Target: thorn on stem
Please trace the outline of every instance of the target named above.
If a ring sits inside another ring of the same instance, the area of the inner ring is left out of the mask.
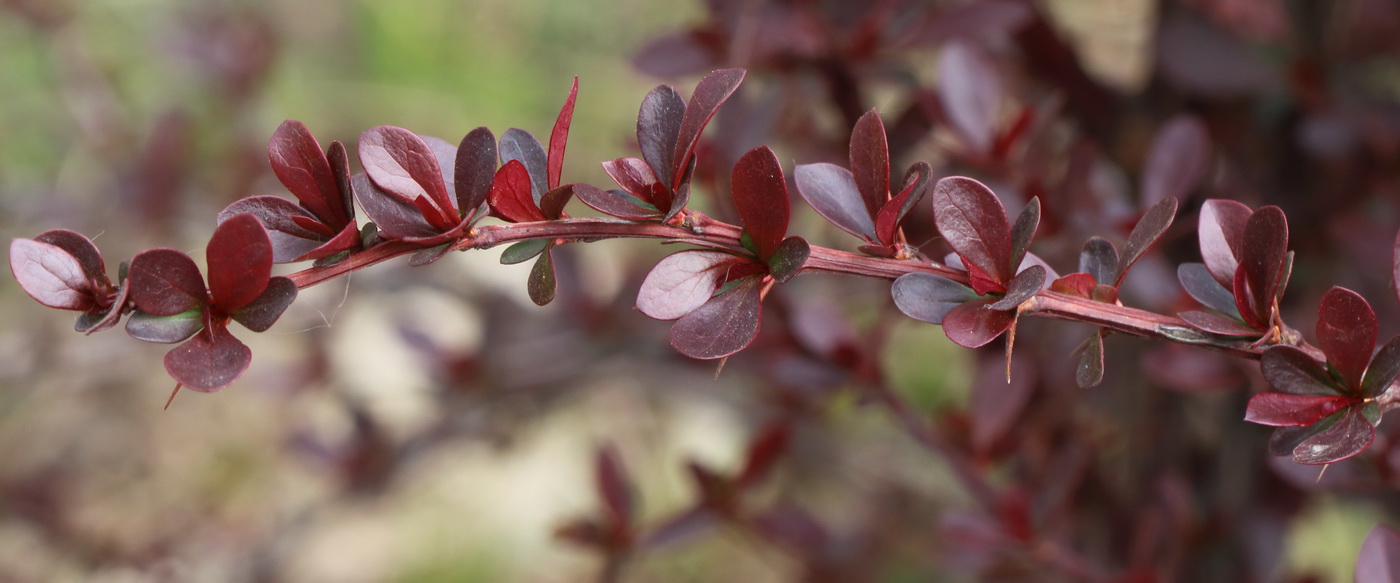
[[[177,382],[168,399],[163,408],[163,410],[167,410],[176,395],[182,386],[182,383]]]

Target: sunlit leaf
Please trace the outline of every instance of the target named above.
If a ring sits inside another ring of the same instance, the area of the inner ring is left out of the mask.
[[[67,251],[51,244],[28,239],[14,239],[9,248],[10,268],[15,278],[28,295],[43,305],[53,308],[75,310],[87,310],[94,305],[92,285],[79,260]]]
[[[548,220],[539,209],[536,199],[532,197],[531,178],[523,163],[518,160],[509,160],[497,171],[490,191],[489,200],[493,213],[503,219],[512,222],[531,222]]]
[[[1371,358],[1377,334],[1377,322],[1376,315],[1364,298],[1352,291],[1341,287],[1332,287],[1323,297],[1318,308],[1319,318],[1315,328],[1318,346],[1326,356],[1328,362],[1341,376],[1349,387],[1360,387],[1363,375]]]
[[[661,320],[671,320],[678,319],[705,304],[724,281],[726,271],[742,259],[732,254],[717,251],[699,250],[688,250],[673,254],[663,259],[654,266],[641,285],[636,303],[638,310],[650,317]]]
[[[708,302],[677,320],[670,333],[670,341],[673,347],[686,356],[699,359],[716,359],[731,355],[748,346],[758,334],[761,316],[760,279],[755,277],[742,280],[733,288],[712,298]]]
[[[273,253],[270,241],[263,226],[252,214],[240,213],[224,221],[218,225],[206,247],[209,289],[214,304],[228,312],[236,311],[251,302],[262,294],[267,285],[273,263]]]
[[[387,193],[405,202],[418,206],[425,219],[440,230],[455,222],[456,215],[436,153],[422,138],[406,129],[392,126],[377,126],[362,133],[359,140],[358,153],[362,165],[374,184]]]
[[[1249,207],[1236,201],[1219,199],[1211,199],[1204,203],[1199,215],[1198,232],[1201,254],[1205,265],[1217,282],[1227,289],[1232,288],[1235,273],[1242,250],[1245,224],[1253,212]]]
[[[1285,394],[1281,393],[1261,393],[1253,396],[1248,402],[1245,421],[1272,426],[1306,426],[1317,422],[1356,402],[1355,398],[1338,396]]]
[[[559,188],[562,174],[564,156],[578,90],[578,77],[575,76],[568,96],[557,117],[551,132],[548,151],[548,174],[547,179],[548,189]]]

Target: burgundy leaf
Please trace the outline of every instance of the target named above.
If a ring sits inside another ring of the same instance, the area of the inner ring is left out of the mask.
[[[644,220],[658,217],[661,213],[657,208],[628,192],[616,189],[606,191],[590,185],[580,183],[574,185],[574,193],[577,198],[593,209],[615,217],[634,220]]]
[[[688,203],[690,192],[690,187],[689,183],[685,183],[675,190],[673,198],[671,200],[669,208],[663,218],[663,221],[668,223],[685,208]]]
[[[878,240],[874,223],[863,201],[851,171],[829,163],[797,165],[794,171],[794,179],[799,193],[817,213],[842,230],[873,243]]]
[[[378,126],[361,133],[358,150],[361,163],[371,180],[383,191],[407,203],[418,205],[425,219],[441,231],[456,223],[452,199],[447,189],[437,155],[428,143],[409,130],[392,126]]]
[[[530,222],[547,220],[538,207],[532,195],[531,179],[524,164],[518,160],[513,159],[506,162],[496,173],[489,196],[490,205],[495,215],[510,222]]]
[[[987,344],[1007,330],[1015,319],[1015,311],[989,309],[990,304],[994,303],[995,299],[976,299],[957,306],[948,312],[942,319],[942,325],[946,336],[955,343],[968,348],[976,348]]]
[[[1076,272],[1061,277],[1055,280],[1051,285],[1049,289],[1055,292],[1081,297],[1086,299],[1091,297],[1094,289],[1097,285],[1094,276],[1088,273],[1080,272]]]
[[[1157,133],[1149,150],[1143,171],[1141,191],[1144,203],[1153,204],[1168,198],[1184,199],[1197,187],[1205,173],[1210,154],[1210,142],[1205,124],[1195,116],[1183,113],[1169,120]]]
[[[352,202],[353,193],[349,161],[349,156],[345,147],[340,141],[333,141],[327,153],[327,158],[340,195],[337,216],[320,217],[325,223],[333,229],[339,228],[343,230],[347,227],[354,225],[355,212]],[[339,222],[340,215],[345,217],[344,222]]]
[[[753,439],[749,445],[744,465],[735,477],[735,485],[742,489],[757,484],[767,475],[787,449],[790,440],[791,430],[789,423],[783,420],[777,420],[766,425]]]
[[[133,313],[127,321],[125,328],[128,335],[135,339],[147,342],[170,344],[181,342],[190,338],[205,327],[205,313],[201,310],[195,309],[171,316],[155,316],[139,311]]]
[[[997,130],[997,112],[1000,102],[1002,90],[999,75],[990,60],[976,46],[960,41],[954,41],[945,46],[938,63],[938,94],[951,124],[966,142],[970,150],[982,154],[989,153]]]
[[[496,170],[498,156],[495,137],[486,127],[477,127],[464,136],[458,147],[454,164],[454,186],[459,214],[465,216],[477,209],[487,201]]]
[[[529,176],[531,188],[530,193],[534,203],[538,204],[543,194],[549,190],[548,177],[548,155],[542,144],[529,132],[515,127],[504,132],[500,140],[500,156],[503,164],[515,160],[523,164]]]
[[[1211,199],[1204,202],[1199,216],[1198,233],[1202,258],[1205,265],[1217,282],[1227,289],[1232,289],[1235,274],[1242,251],[1245,225],[1252,213],[1248,206],[1235,201],[1218,199]]]
[[[1040,202],[1038,197],[1033,197],[1018,216],[1011,230],[1011,254],[1009,264],[1013,270],[1020,265],[1028,250],[1040,221]]]
[[[11,242],[9,253],[10,267],[13,275],[28,295],[43,305],[54,308],[85,311],[93,307],[95,302],[92,286],[81,262],[72,254],[58,246],[29,239],[16,239]]]
[[[1202,331],[1226,336],[1241,337],[1259,337],[1259,330],[1235,319],[1210,312],[1198,311],[1186,311],[1178,314],[1187,324]]]
[[[1400,580],[1400,534],[1393,526],[1378,523],[1367,535],[1361,547],[1355,566],[1355,583],[1394,583]]]
[[[1095,236],[1087,240],[1080,254],[1078,267],[1080,271],[1091,275],[1096,283],[1108,284],[1118,279],[1118,251],[1111,241]]]
[[[672,166],[682,122],[687,110],[686,102],[674,89],[666,85],[661,85],[649,92],[642,102],[637,121],[637,138],[643,158],[656,175],[657,180],[669,189],[674,184]]]
[[[1088,338],[1075,371],[1077,386],[1084,389],[1095,387],[1102,382],[1105,368],[1103,344],[1103,336],[1098,330]]]
[[[1334,415],[1330,425],[1300,443],[1293,449],[1293,458],[1296,463],[1315,465],[1335,463],[1358,454],[1371,444],[1375,436],[1375,427],[1361,414],[1361,407],[1350,407]]]
[[[800,272],[810,255],[811,251],[809,244],[801,236],[792,236],[784,239],[778,246],[768,261],[768,268],[769,272],[777,283],[781,284],[785,283]]]
[[[876,215],[875,226],[878,241],[885,245],[894,245],[898,227],[904,218],[928,192],[932,178],[932,168],[928,163],[922,161],[913,165],[906,173],[903,187],[898,195],[885,204]]]
[[[192,259],[180,251],[167,248],[158,248],[141,252],[132,259],[129,270],[130,297],[141,311],[156,316],[172,316],[207,304],[208,294],[198,268]]]
[[[1259,321],[1256,325],[1267,326],[1271,307],[1278,294],[1286,259],[1288,239],[1288,230],[1286,218],[1282,210],[1275,206],[1268,206],[1256,210],[1246,222],[1240,264],[1250,291],[1249,303],[1255,316]],[[1241,298],[1237,292],[1236,299],[1238,305]],[[1242,315],[1247,315],[1242,308]]]
[[[272,246],[274,263],[289,263],[307,259],[309,254],[321,247],[328,241],[329,237],[301,225],[295,218],[314,219],[309,211],[285,199],[274,196],[255,196],[235,201],[219,213],[217,220],[221,223],[240,213],[251,213],[264,226]]]
[[[1177,199],[1169,197],[1162,199],[1144,214],[1130,234],[1125,247],[1123,255],[1119,262],[1116,278],[1114,282],[1115,287],[1121,284],[1123,278],[1131,267],[1142,255],[1167,229],[1172,224],[1177,208]]]
[[[704,250],[688,250],[673,254],[661,260],[648,274],[641,285],[636,303],[637,309],[648,316],[660,320],[675,320],[693,311],[706,303],[725,280],[725,272],[744,259],[728,253]]]
[[[752,277],[741,281],[733,288],[712,298],[708,302],[677,320],[670,332],[670,342],[675,349],[687,356],[699,359],[716,359],[731,355],[748,346],[758,334],[761,316],[760,278]]]
[[[1000,299],[989,305],[987,309],[998,310],[1015,310],[1019,305],[1032,297],[1043,288],[1047,277],[1046,271],[1042,266],[1034,265],[1020,272],[1008,283],[1005,295]]]
[[[661,201],[654,196],[658,187],[662,190],[666,189],[658,184],[656,177],[646,161],[635,158],[622,158],[601,163],[605,171],[619,186],[628,192],[655,206],[660,210],[663,205],[669,207],[669,200]]]
[[[563,163],[569,130],[573,114],[578,88],[578,77],[575,76],[568,96],[557,117],[550,136],[548,155],[548,169],[547,184],[550,189],[559,187],[562,174]]]
[[[431,136],[419,136],[427,144],[437,160],[442,180],[448,194],[449,206],[446,210],[455,210],[457,202],[455,187],[455,165],[457,154],[457,147],[443,139]]]
[[[1004,208],[998,198],[983,184],[973,179],[964,177],[948,177],[938,181],[933,192],[933,211],[937,228],[953,249],[963,260],[971,274],[974,266],[993,281],[1004,286],[1011,278],[1011,235]]]
[[[863,114],[852,129],[850,149],[850,168],[865,208],[864,216],[873,218],[890,197],[890,166],[887,139],[883,123],[878,113],[873,109]]]
[[[271,138],[268,147],[269,161],[276,177],[301,203],[310,213],[328,224],[339,227],[352,220],[328,158],[305,125],[298,121],[287,120],[280,125]]]
[[[1377,319],[1369,304],[1358,294],[1342,287],[1332,287],[1323,297],[1319,306],[1319,318],[1315,328],[1319,347],[1326,356],[1328,362],[1341,376],[1348,387],[1359,388],[1374,349],[1377,332]]]
[[[1272,426],[1306,426],[1317,422],[1356,402],[1355,398],[1336,396],[1302,395],[1275,393],[1262,393],[1253,396],[1248,402],[1245,421]]]
[[[367,175],[362,173],[355,176],[352,180],[354,196],[367,216],[387,238],[402,240],[412,240],[430,238],[439,234],[438,230],[427,222],[416,206],[399,198],[386,193],[371,181]]]
[[[293,281],[287,277],[275,276],[270,279],[267,286],[261,295],[251,302],[230,314],[233,319],[254,332],[263,332],[270,328],[297,296],[298,289]]]
[[[1232,292],[1216,281],[1204,264],[1198,263],[1185,263],[1178,267],[1178,279],[1187,293],[1198,302],[1205,306],[1233,317],[1240,317]]]
[[[94,289],[108,288],[112,285],[106,273],[105,263],[100,252],[92,241],[82,234],[67,229],[53,229],[35,236],[34,241],[55,246],[71,255],[78,263]]]
[[[527,281],[527,292],[532,301],[537,305],[542,306],[549,304],[555,297],[557,285],[557,280],[551,253],[552,243],[549,243],[533,265]]]
[[[1261,369],[1264,377],[1275,390],[1288,394],[1310,396],[1329,396],[1344,395],[1333,383],[1331,377],[1321,364],[1299,348],[1283,345],[1275,345],[1266,350],[1261,357]]]
[[[736,164],[733,171],[731,186],[733,200],[744,228],[751,238],[756,253],[760,259],[767,261],[784,238],[788,227],[790,209],[785,179],[775,154],[764,145],[747,152]]]
[[[213,326],[205,329],[183,344],[166,353],[164,360],[165,368],[172,377],[185,386],[195,390],[209,392],[216,391],[234,382],[247,368],[251,361],[251,350],[236,338],[223,326]]]
[[[698,83],[684,111],[684,115],[678,130],[671,167],[672,172],[668,185],[673,188],[679,188],[679,182],[685,179],[683,175],[689,165],[700,136],[704,128],[719,108],[737,88],[745,76],[745,71],[741,69],[722,69],[711,72]]]
[[[109,298],[110,302],[105,299],[78,317],[75,323],[75,331],[85,334],[89,334],[108,329],[115,325],[121,316],[129,295],[129,280],[121,283]]]
[[[965,302],[976,299],[978,295],[965,285],[936,275],[924,273],[910,273],[901,276],[893,283],[891,291],[896,307],[904,314],[914,319],[934,324],[941,324],[948,312]]]
[[[1400,337],[1392,339],[1378,351],[1369,364],[1362,382],[1361,389],[1362,396],[1372,397],[1380,395],[1400,374]]]
[[[573,196],[574,192],[574,184],[567,184],[550,190],[542,197],[540,203],[540,213],[549,220],[556,220],[564,217],[564,209]]]
[[[272,245],[261,223],[251,213],[240,213],[229,218],[218,225],[206,247],[209,289],[213,304],[226,312],[236,311],[251,302],[262,294],[268,283],[273,263]]]

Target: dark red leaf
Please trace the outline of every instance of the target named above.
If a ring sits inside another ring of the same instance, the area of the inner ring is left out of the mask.
[[[1261,325],[1267,326],[1271,307],[1278,294],[1284,271],[1288,240],[1287,220],[1282,210],[1275,206],[1268,206],[1256,210],[1246,222],[1240,263],[1250,292],[1249,304]],[[1240,299],[1237,293],[1237,305]]]
[[[784,239],[769,258],[768,263],[769,272],[777,283],[783,284],[799,273],[810,255],[811,251],[809,244],[801,236],[792,236]]]
[[[92,241],[82,234],[67,229],[56,229],[42,232],[34,238],[35,241],[55,246],[71,255],[78,263],[94,289],[99,290],[111,287],[111,283],[106,273],[105,263],[100,252]]]
[[[444,230],[457,222],[452,199],[447,189],[437,154],[427,142],[409,130],[392,126],[377,126],[362,133],[359,140],[358,152],[361,163],[369,177],[380,189],[406,203],[418,205],[425,219],[439,230]]]
[[[760,277],[745,278],[733,288],[712,298],[699,308],[692,311],[679,319],[670,331],[670,341],[673,347],[686,356],[699,359],[716,359],[731,355],[748,346],[758,334],[761,316]]]
[[[700,136],[704,128],[719,108],[737,88],[745,76],[745,71],[741,69],[722,69],[711,72],[698,83],[689,101],[685,106],[684,115],[678,130],[671,167],[672,173],[668,184],[674,189],[679,187],[679,182],[683,180],[685,171],[689,165]]]
[[[206,247],[209,289],[213,304],[226,312],[233,312],[245,306],[262,294],[268,283],[273,263],[273,251],[267,233],[256,217],[249,213],[240,213],[229,218],[218,225]]]
[[[128,335],[135,339],[147,342],[170,344],[185,341],[205,327],[205,313],[201,310],[195,309],[183,313],[170,316],[155,316],[139,311],[135,312],[128,318],[125,328]]]
[[[612,525],[623,526],[632,523],[634,512],[634,504],[632,490],[625,469],[615,448],[609,445],[599,447],[595,455],[595,484],[607,514],[607,522]]]
[[[1190,296],[1198,302],[1205,306],[1238,319],[1239,315],[1232,292],[1221,285],[1214,278],[1204,264],[1198,263],[1186,263],[1179,266],[1177,272],[1179,281]]]
[[[1356,402],[1355,398],[1336,396],[1303,395],[1276,393],[1262,393],[1253,396],[1248,403],[1245,421],[1272,426],[1306,426],[1317,422]]]
[[[590,185],[580,183],[573,185],[575,196],[591,208],[615,217],[634,220],[644,220],[658,217],[662,214],[657,208],[628,192],[616,189],[606,191]]]
[[[1319,306],[1319,318],[1315,328],[1319,347],[1326,356],[1328,362],[1341,376],[1348,387],[1359,388],[1374,349],[1377,332],[1377,319],[1369,304],[1358,294],[1342,287],[1332,287],[1323,297]]]
[[[543,216],[550,220],[556,220],[564,217],[564,209],[573,196],[574,192],[574,184],[566,184],[549,191],[541,198],[540,205],[540,211]]]
[[[704,250],[688,250],[673,254],[661,260],[648,274],[641,285],[636,303],[637,309],[648,316],[661,320],[675,320],[693,311],[706,303],[725,280],[725,272],[744,259],[728,253]]]
[[[790,424],[784,420],[776,420],[763,427],[750,443],[744,465],[735,478],[735,485],[742,489],[759,483],[769,472],[787,449],[791,433]]]
[[[564,156],[578,89],[578,78],[575,76],[568,96],[557,117],[550,136],[548,156],[548,188],[553,189],[560,185]]]
[[[1047,278],[1046,270],[1038,265],[1033,265],[1017,274],[1007,286],[1007,290],[1004,296],[1000,299],[988,306],[988,309],[997,310],[1014,310],[1021,304],[1043,289]]]
[[[893,245],[900,224],[904,218],[928,192],[932,181],[932,167],[926,162],[919,161],[906,172],[900,193],[884,205],[876,215],[875,226],[878,241],[885,245]]]
[[[978,294],[966,286],[939,276],[925,273],[910,273],[897,278],[891,288],[892,296],[896,306],[904,314],[914,319],[934,324],[941,324],[948,312],[965,302],[976,299]]]
[[[504,132],[500,140],[500,156],[503,164],[517,159],[524,167],[530,179],[530,196],[537,206],[544,194],[549,190],[548,179],[548,154],[542,145],[530,132],[512,127]]]
[[[1011,279],[1011,234],[1005,211],[999,199],[983,184],[973,179],[964,177],[948,177],[938,181],[933,192],[933,211],[937,228],[954,251],[962,258],[970,273],[974,265],[994,281],[1003,285]]]
[[[180,251],[167,248],[158,248],[141,252],[132,259],[129,270],[130,297],[141,311],[156,316],[172,316],[207,304],[208,294],[198,268],[192,259]]]
[[[1076,272],[1061,277],[1055,280],[1051,285],[1049,289],[1056,292],[1086,298],[1090,298],[1095,287],[1097,285],[1094,276],[1083,272]]]
[[[491,131],[483,126],[474,129],[463,138],[458,146],[454,163],[454,185],[459,215],[466,216],[486,203],[496,170],[498,155],[495,138]]]
[[[666,85],[661,85],[649,92],[642,102],[637,121],[637,138],[643,158],[653,171],[657,179],[668,189],[672,188],[674,177],[672,167],[681,126],[687,110],[686,102],[674,89]]]
[[[1385,524],[1377,524],[1370,531],[1363,542],[1355,566],[1355,583],[1394,583],[1400,580],[1400,533],[1392,526]]]
[[[1361,394],[1368,397],[1379,396],[1400,374],[1400,337],[1392,339],[1378,351],[1370,363],[1363,378]]]
[[[531,194],[532,190],[531,180],[525,165],[518,160],[508,160],[496,173],[489,196],[490,205],[495,215],[510,222],[530,222],[547,220],[538,207]]]
[[[1275,345],[1266,350],[1261,357],[1261,369],[1264,377],[1275,390],[1288,394],[1310,396],[1336,396],[1345,394],[1336,387],[1331,377],[1321,364],[1299,348],[1283,345]]]
[[[270,328],[290,304],[295,300],[298,290],[294,282],[287,277],[275,276],[270,279],[267,286],[261,295],[251,302],[230,314],[233,319],[254,332],[263,332]]]
[[[689,183],[685,183],[675,190],[670,206],[663,218],[663,222],[669,223],[672,219],[684,209],[688,203],[690,192],[690,187]]]
[[[1087,341],[1082,352],[1075,372],[1077,386],[1084,389],[1095,387],[1102,382],[1105,368],[1103,344],[1103,334],[1096,330]]]
[[[218,325],[206,328],[185,343],[166,353],[164,360],[165,368],[173,378],[188,388],[208,392],[216,391],[234,382],[247,368],[251,361],[251,350],[228,332],[226,326]]]
[[[1245,224],[1253,213],[1248,206],[1232,200],[1212,199],[1204,202],[1199,216],[1198,233],[1202,258],[1205,265],[1217,282],[1227,289],[1232,289],[1235,274],[1242,251]]]
[[[655,199],[656,188],[660,186],[651,168],[646,161],[635,158],[621,158],[601,163],[605,171],[619,186],[625,190],[659,209],[663,206],[669,207],[669,200],[661,201]]]
[[[790,209],[786,184],[780,164],[772,150],[763,145],[743,155],[734,167],[731,185],[733,200],[744,228],[751,238],[756,253],[760,259],[767,261],[784,238],[788,227]]]
[[[298,121],[287,120],[280,125],[271,138],[268,147],[269,161],[276,177],[301,203],[312,215],[333,226],[339,227],[349,222],[352,218],[326,155],[305,125]]]
[[[1100,237],[1094,236],[1087,240],[1080,254],[1078,267],[1080,271],[1091,275],[1096,283],[1109,284],[1117,280],[1118,268],[1118,255],[1116,247],[1109,241]]]
[[[308,228],[296,219],[316,220],[307,210],[283,198],[272,196],[256,196],[235,201],[219,213],[217,220],[221,223],[240,213],[251,213],[265,228],[273,250],[274,263],[287,263],[304,260],[313,251],[319,248],[328,241],[329,237]],[[318,221],[317,226],[326,227]]]
[[[1029,248],[1040,221],[1040,202],[1038,197],[1033,197],[1019,214],[1011,230],[1011,254],[1009,264],[1013,270],[1019,267]]]
[[[341,223],[337,223],[339,216],[327,217],[320,217],[325,223],[333,229],[338,228],[342,230],[347,226],[354,225],[355,212],[352,202],[353,193],[348,153],[344,145],[339,141],[333,141],[327,153],[327,159],[336,183],[337,190],[340,195],[337,209],[346,219]]]
[[[973,45],[960,41],[955,41],[945,46],[939,58],[938,71],[939,82],[937,90],[951,124],[965,141],[969,150],[981,154],[989,153],[997,131],[997,116],[1002,90],[999,75],[990,59]]]
[[[1241,337],[1259,337],[1261,331],[1235,319],[1210,312],[1198,311],[1187,311],[1176,314],[1192,327],[1210,333],[1228,336]]]
[[[976,299],[957,306],[948,312],[942,319],[942,325],[946,336],[955,343],[968,348],[976,348],[987,344],[1011,327],[1015,316],[1015,311],[989,309],[989,305],[995,302],[995,299]]]
[[[1121,285],[1122,280],[1130,268],[1142,255],[1167,229],[1172,224],[1177,208],[1177,199],[1169,197],[1161,200],[1148,210],[1135,226],[1130,234],[1118,266],[1117,275],[1114,281],[1114,287]]]
[[[797,165],[794,171],[794,180],[799,193],[817,213],[839,228],[871,243],[878,241],[874,222],[863,201],[852,173],[844,168],[827,163]]]
[[[1371,444],[1375,436],[1375,427],[1361,413],[1361,407],[1352,406],[1345,409],[1322,423],[1330,423],[1326,427],[1299,443],[1293,450],[1293,458],[1296,463],[1315,465],[1335,463],[1358,454]]]
[[[527,281],[527,292],[532,301],[537,305],[542,306],[549,304],[555,297],[557,285],[557,280],[551,253],[552,243],[546,245],[545,249],[538,258],[532,268]]]
[[[890,167],[888,146],[884,125],[878,113],[872,109],[863,115],[852,129],[850,149],[850,170],[852,174],[865,208],[864,216],[873,217],[890,198]]]
[[[355,175],[352,181],[352,188],[355,197],[366,215],[387,238],[402,240],[427,239],[439,234],[438,230],[427,222],[415,205],[387,193],[374,184],[364,173]]]
[[[10,268],[15,278],[28,295],[43,305],[53,308],[84,311],[94,307],[96,300],[92,284],[79,259],[66,250],[52,244],[21,238],[12,241],[9,251]]]
[[[1210,154],[1210,142],[1205,124],[1198,117],[1184,113],[1171,119],[1159,129],[1151,145],[1143,170],[1141,191],[1144,204],[1155,204],[1159,201],[1171,198],[1185,199],[1199,184],[1205,173]]]

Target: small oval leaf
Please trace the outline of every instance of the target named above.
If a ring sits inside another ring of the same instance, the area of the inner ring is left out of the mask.
[[[749,345],[758,333],[761,317],[760,278],[752,277],[740,281],[734,288],[712,298],[703,305],[680,318],[671,329],[670,340],[673,347],[686,356],[699,359],[713,359],[722,358],[738,352]]]

